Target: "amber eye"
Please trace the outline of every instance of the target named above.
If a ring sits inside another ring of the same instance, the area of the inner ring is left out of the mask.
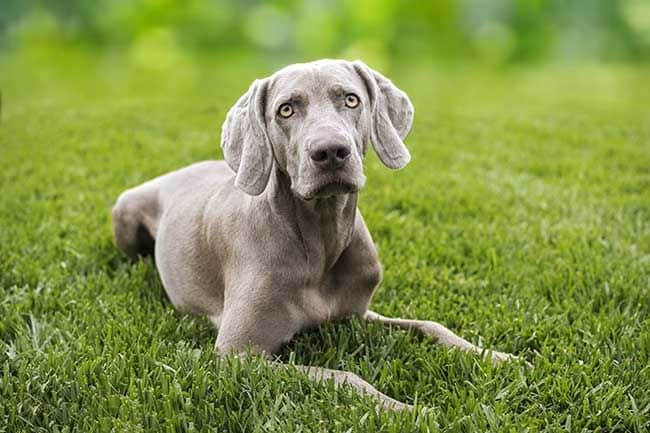
[[[290,103],[284,103],[279,107],[278,112],[279,115],[284,118],[288,118],[292,116],[294,113],[294,111]]]
[[[345,105],[350,108],[356,108],[359,104],[359,99],[357,95],[351,93],[346,95],[345,100]]]

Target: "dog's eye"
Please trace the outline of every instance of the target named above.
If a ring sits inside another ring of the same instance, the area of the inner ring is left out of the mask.
[[[346,95],[345,100],[345,105],[350,108],[356,108],[359,104],[359,99],[357,95],[351,93]]]
[[[284,118],[288,118],[292,116],[294,112],[292,105],[288,103],[284,103],[279,107],[278,112],[279,115]]]

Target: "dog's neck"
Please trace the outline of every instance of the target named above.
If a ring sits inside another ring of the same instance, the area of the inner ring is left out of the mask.
[[[300,199],[291,189],[291,181],[287,175],[274,167],[270,177],[269,184],[264,194],[273,214],[284,223],[289,231],[295,234],[298,245],[304,252],[306,259],[311,266],[318,265],[324,272],[333,266],[350,243],[354,229],[358,195],[354,193],[335,195],[325,198],[316,198],[309,200]]]

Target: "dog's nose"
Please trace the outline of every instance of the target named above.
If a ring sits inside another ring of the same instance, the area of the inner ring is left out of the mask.
[[[349,145],[339,144],[329,144],[327,145],[318,146],[310,150],[310,157],[314,164],[322,168],[329,169],[336,169],[341,167],[349,157],[351,153]]]

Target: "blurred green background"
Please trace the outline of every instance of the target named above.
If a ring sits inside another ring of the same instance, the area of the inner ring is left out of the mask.
[[[0,7],[0,51],[6,53],[33,49],[80,48],[102,53],[126,52],[133,62],[145,64],[152,68],[162,68],[191,60],[193,56],[209,53],[222,58],[248,57],[274,65],[323,57],[362,58],[379,69],[391,69],[398,62],[418,63],[477,62],[489,65],[504,65],[523,62],[643,62],[650,58],[650,0],[442,0],[420,1],[378,0],[282,0],[265,2],[253,0],[2,0]]]

